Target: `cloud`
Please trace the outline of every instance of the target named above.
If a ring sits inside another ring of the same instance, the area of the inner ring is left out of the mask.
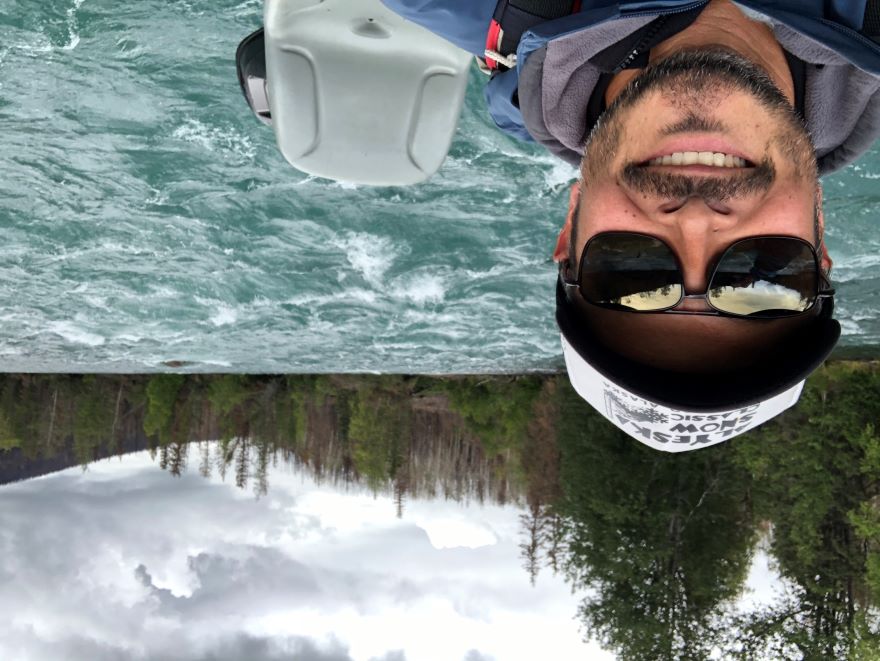
[[[468,651],[464,658],[464,661],[494,661],[493,657],[483,655],[477,650],[472,650]]]
[[[563,659],[586,653],[574,616],[578,602],[561,579],[540,577],[537,589],[531,587],[518,555],[519,513],[514,507],[466,506],[450,501],[410,501],[401,520],[392,500],[352,487],[343,493],[281,468],[272,473],[270,494],[260,499],[219,480],[188,473],[178,479],[157,469],[147,454],[114,460],[0,488],[0,577],[0,659],[223,659],[227,658],[367,661],[525,659],[540,656],[540,640],[556,640]],[[479,547],[434,548],[424,528],[459,520],[458,542],[468,541],[469,530],[491,531],[493,542]]]
[[[369,660],[371,661],[406,661],[406,656],[402,650],[395,650],[387,653],[380,658],[376,657]]]
[[[297,661],[352,661],[345,646],[335,641],[326,649],[322,649],[311,640],[303,637],[289,637],[282,640],[256,637],[240,634],[234,638],[223,642],[219,649],[210,650],[198,658],[198,661],[289,661],[293,659]]]
[[[239,558],[203,552],[187,559],[192,582],[195,586],[190,595],[174,596],[173,591],[156,586],[145,565],[139,565],[135,571],[136,578],[151,591],[165,613],[174,612],[188,618],[205,618],[217,614],[217,604],[235,605],[245,602],[252,604],[251,609],[266,611],[306,604],[314,604],[321,594],[321,589],[312,570],[275,549],[258,547],[245,547],[249,555]]]
[[[20,637],[17,642],[18,647],[27,652],[20,658],[71,659],[80,659],[92,661],[118,661],[122,659],[141,659],[151,661],[353,661],[346,646],[335,640],[320,644],[306,637],[297,636],[285,637],[258,637],[240,633],[216,639],[208,648],[195,651],[184,640],[177,636],[166,639],[152,649],[141,652],[128,646],[110,646],[86,637],[72,636],[54,641]],[[376,661],[406,661],[395,652]]]

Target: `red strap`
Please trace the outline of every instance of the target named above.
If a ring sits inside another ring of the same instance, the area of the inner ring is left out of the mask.
[[[496,20],[492,19],[488,31],[486,41],[486,50],[499,51],[500,45],[501,25]],[[491,70],[495,70],[498,66],[497,62],[487,57],[485,61],[487,66]]]
[[[500,23],[493,18],[488,29],[486,41],[486,50],[501,52],[501,42],[502,28]],[[485,60],[488,69],[493,70],[498,69],[498,63],[493,59],[486,57]],[[573,0],[571,12],[572,14],[580,12],[582,0]]]

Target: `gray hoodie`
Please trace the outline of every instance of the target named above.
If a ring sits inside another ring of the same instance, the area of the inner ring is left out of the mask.
[[[604,22],[553,40],[531,53],[519,73],[519,95],[520,108],[528,132],[553,153],[573,165],[579,164],[591,124],[584,121],[584,113],[603,71],[590,61],[604,50],[625,39],[655,19],[656,15],[642,15]],[[778,41],[785,50],[803,63],[802,112],[815,146],[821,174],[825,174],[843,168],[871,147],[880,134],[880,75],[863,70],[832,48],[776,20],[740,5],[750,16],[771,26]]]

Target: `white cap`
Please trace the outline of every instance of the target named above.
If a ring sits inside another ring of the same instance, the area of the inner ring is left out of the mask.
[[[803,381],[768,399],[751,405],[711,412],[676,409],[647,400],[603,376],[586,361],[562,335],[562,345],[569,378],[575,391],[607,419],[620,429],[640,442],[654,449],[669,452],[681,452],[703,448],[725,441],[756,427],[796,404],[804,385]]]

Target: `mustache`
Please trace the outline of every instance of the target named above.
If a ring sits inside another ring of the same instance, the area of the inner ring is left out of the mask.
[[[690,176],[653,170],[635,163],[626,165],[621,174],[621,181],[633,191],[650,196],[671,199],[681,199],[691,197],[698,197],[710,202],[720,203],[730,200],[768,191],[776,179],[775,167],[770,159],[764,159],[746,172],[720,177]]]

